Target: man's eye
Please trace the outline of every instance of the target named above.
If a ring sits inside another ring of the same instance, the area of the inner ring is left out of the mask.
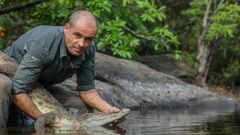
[[[79,35],[74,35],[75,38],[81,38],[83,36]]]
[[[81,38],[84,37],[82,35],[78,33],[75,33],[73,34],[74,38],[78,38],[76,39]]]
[[[87,41],[92,41],[94,39],[92,38],[86,38]]]

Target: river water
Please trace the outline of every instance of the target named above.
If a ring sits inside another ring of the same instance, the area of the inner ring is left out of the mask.
[[[235,110],[227,108],[202,109],[198,109],[166,109],[165,110],[159,109],[148,111],[143,111],[138,110],[132,111],[128,117],[128,120],[122,124],[122,128],[126,130],[126,134],[133,135],[231,135],[235,134],[236,135],[240,135],[240,111]]]
[[[106,135],[111,134],[134,135],[240,135],[240,111],[232,108],[211,108],[203,109],[205,108],[193,109],[152,109],[132,109],[126,120],[122,123],[117,126],[111,127],[87,129],[88,130],[81,130],[77,132],[73,132],[69,131],[65,132],[60,132],[61,134],[76,135]],[[4,134],[7,135],[24,135],[31,134],[37,135],[32,127],[27,127],[17,128],[13,127],[15,128],[0,129],[0,135]]]

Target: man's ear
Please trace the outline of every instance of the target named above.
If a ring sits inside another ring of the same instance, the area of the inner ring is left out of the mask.
[[[64,27],[64,31],[69,31],[70,29],[70,24],[69,23],[65,23]]]

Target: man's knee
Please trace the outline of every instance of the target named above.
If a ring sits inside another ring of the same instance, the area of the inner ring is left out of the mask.
[[[7,97],[7,99],[11,96],[12,86],[12,81],[9,79],[10,78],[5,75],[0,73],[0,100],[2,98],[6,99]]]

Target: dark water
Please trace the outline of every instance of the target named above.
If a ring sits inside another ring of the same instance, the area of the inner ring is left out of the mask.
[[[77,132],[68,131],[64,133],[62,131],[61,134],[66,134],[70,135],[73,134],[84,135],[99,134],[106,135],[110,134],[141,135],[203,135],[240,135],[240,110],[226,108],[194,109],[162,109],[140,110],[131,110],[130,114],[128,115],[127,120],[120,124],[116,127],[96,128],[90,129],[84,129]],[[13,135],[19,135],[36,134],[33,128],[29,127],[25,127],[21,128],[16,128],[0,129],[0,135],[4,134]]]
[[[180,135],[220,135],[240,135],[240,111],[224,108],[219,108],[211,109],[176,109],[158,110],[154,110],[143,112],[138,110],[132,111],[132,113],[128,116],[128,120],[122,124],[122,128],[126,130],[126,134],[131,135],[169,135],[173,134]]]

